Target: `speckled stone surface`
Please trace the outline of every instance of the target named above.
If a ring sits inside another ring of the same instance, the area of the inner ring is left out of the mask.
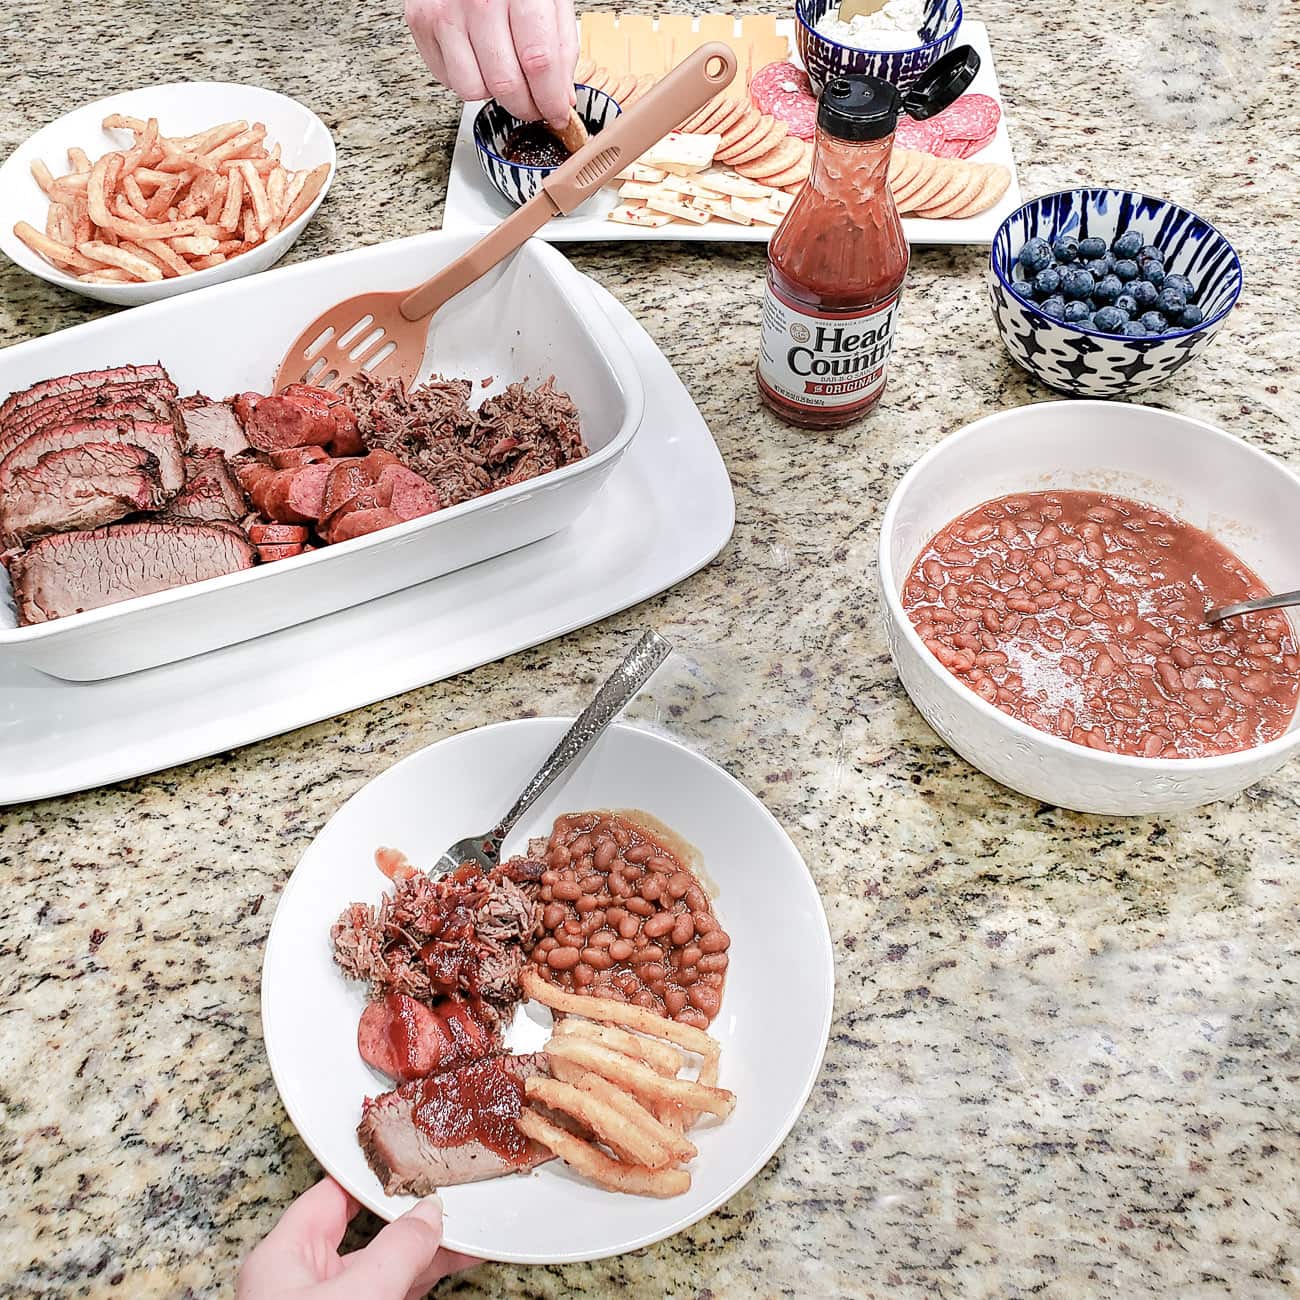
[[[915,253],[889,396],[869,423],[830,438],[782,428],[757,409],[752,382],[762,250],[654,244],[566,250],[635,311],[681,372],[714,430],[736,483],[734,541],[711,568],[643,608],[504,662],[271,742],[95,793],[0,812],[0,1293],[7,1297],[228,1296],[239,1260],[318,1171],[281,1109],[266,1066],[257,1014],[261,949],[280,888],[317,828],[353,791],[404,754],[460,729],[538,709],[573,710],[643,622],[658,624],[682,652],[631,712],[666,724],[758,792],[803,849],[825,900],[839,961],[836,1012],[825,1068],[805,1115],[763,1173],[725,1208],[676,1238],[622,1259],[552,1270],[489,1265],[445,1285],[441,1294],[469,1297],[1022,1296],[1288,1296],[1300,1285],[1297,813],[1300,771],[1293,766],[1231,803],[1170,819],[1109,821],[1038,806],[995,786],[941,746],[902,694],[889,662],[872,574],[878,516],[899,475],[942,435],[993,409],[1050,399],[1007,360],[991,331],[978,248]],[[987,0],[970,10],[989,24],[1026,194],[1080,181],[1129,182],[1188,203],[1223,226],[1244,255],[1247,291],[1216,346],[1152,400],[1213,421],[1300,465],[1296,323],[1300,11],[1286,0],[1030,6]],[[340,144],[340,177],[295,259],[437,225],[458,108],[424,76],[395,3],[100,0],[70,12],[17,0],[0,15],[6,70],[0,149],[85,99],[157,77],[253,80],[304,98],[327,120]],[[10,343],[99,313],[7,266],[0,268],[0,341]]]

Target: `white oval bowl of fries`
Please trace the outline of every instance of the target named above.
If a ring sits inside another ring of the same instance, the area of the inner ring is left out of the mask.
[[[539,1127],[540,1139],[561,1155],[529,1172],[443,1188],[447,1247],[491,1260],[551,1264],[601,1258],[642,1247],[689,1227],[740,1191],[761,1170],[794,1126],[818,1076],[831,1021],[835,971],[828,927],[816,885],[794,844],[758,799],[719,767],[667,737],[620,722],[609,729],[580,766],[544,795],[506,841],[501,857],[525,852],[530,838],[548,835],[557,815],[584,810],[633,810],[657,820],[698,852],[691,865],[712,895],[717,921],[731,934],[730,959],[719,1013],[703,1033],[627,1003],[610,1003],[529,981],[504,1043],[510,1053],[553,1049],[552,1073],[570,1086],[528,1085],[528,1101],[566,1108],[576,1087],[636,1123],[639,1105],[666,1121],[663,1103],[688,1107],[671,1166],[637,1162],[635,1152],[666,1136],[651,1123],[642,1134],[620,1131],[612,1160],[594,1123],[587,1140]],[[364,1063],[357,1050],[357,1023],[368,998],[364,984],[345,978],[331,957],[330,926],[352,901],[375,903],[391,888],[373,858],[380,845],[400,848],[416,867],[433,865],[442,849],[474,827],[493,824],[562,735],[570,720],[543,717],[485,726],[450,737],[408,757],[359,790],[322,828],[284,889],[267,941],[262,978],[262,1023],[272,1074],[291,1120],[317,1159],[354,1197],[388,1220],[415,1204],[410,1196],[387,1196],[359,1148],[356,1131],[364,1100],[397,1086]],[[804,1131],[797,1142],[815,1145],[818,1134]]]
[[[53,284],[114,305],[134,306],[267,269],[284,255],[301,234],[326,194],[335,170],[336,154],[331,134],[315,113],[291,98],[263,88],[233,83],[187,82],[126,91],[72,111],[34,134],[0,166],[0,249],[18,265]]]

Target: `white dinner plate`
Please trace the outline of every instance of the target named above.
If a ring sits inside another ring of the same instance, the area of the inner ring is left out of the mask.
[[[1010,185],[998,204],[977,216],[961,219],[903,219],[903,231],[910,245],[990,244],[1003,221],[1023,202],[987,30],[983,22],[963,22],[957,43],[971,45],[980,55],[982,67],[969,90],[993,97],[1003,109],[994,139],[970,161],[1002,164],[1010,170]],[[536,235],[551,242],[599,241],[767,242],[774,228],[739,225],[719,220],[700,225],[678,222],[655,228],[629,226],[606,219],[618,202],[614,188],[602,190],[571,215],[551,219]],[[514,210],[488,181],[477,155],[471,126],[482,102],[466,104],[454,146],[442,227],[458,233],[495,226]],[[793,19],[777,21],[777,32],[790,39],[790,61],[800,63],[794,42]]]
[[[0,250],[24,269],[55,285],[111,304],[137,306],[264,270],[276,263],[293,246],[323,201],[335,175],[336,151],[329,129],[312,110],[291,97],[254,85],[199,81],[143,86],[82,105],[40,129],[15,149],[0,168]],[[272,239],[215,267],[184,276],[145,283],[103,284],[84,282],[52,265],[13,234],[14,223],[23,220],[44,231],[49,202],[30,173],[31,162],[41,159],[56,177],[68,172],[67,149],[82,147],[92,160],[131,145],[130,133],[102,129],[103,118],[115,113],[143,118],[156,117],[163,135],[184,137],[235,119],[266,124],[268,149],[278,143],[287,169],[308,169],[329,162],[331,171],[315,199],[297,219]]]
[[[722,1007],[710,1030],[721,1042],[720,1084],[738,1096],[732,1116],[693,1129],[692,1187],[680,1197],[657,1199],[606,1192],[553,1160],[533,1172],[444,1190],[447,1247],[484,1258],[520,1263],[561,1263],[600,1258],[642,1247],[684,1229],[726,1201],[758,1173],[798,1118],[820,1069],[832,1013],[834,970],[828,926],[814,882],[793,843],[758,799],[716,765],[669,738],[616,723],[579,766],[536,805],[505,842],[505,853],[520,852],[531,836],[549,833],[556,815],[586,809],[641,809],[665,824],[698,849],[720,921],[733,938]],[[393,1086],[362,1061],[356,1047],[357,1022],[367,1000],[365,986],[344,976],[333,963],[329,928],[349,902],[376,902],[389,884],[374,865],[373,853],[381,844],[401,848],[418,865],[430,865],[448,844],[496,821],[570,724],[548,717],[509,722],[463,732],[407,757],[361,789],[332,817],[306,852],[284,890],[268,938],[263,968],[262,1019],[268,1058],[284,1106],[303,1139],[326,1170],[373,1212],[390,1219],[412,1206],[412,1197],[386,1197],[362,1155],[355,1133],[363,1100]],[[539,1045],[535,1020],[520,1016],[506,1045],[534,1051]],[[520,1025],[535,1029],[524,1042]]]

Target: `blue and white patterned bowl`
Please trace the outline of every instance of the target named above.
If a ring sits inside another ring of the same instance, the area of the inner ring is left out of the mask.
[[[833,8],[837,9],[841,0],[796,0],[796,36],[799,52],[815,91],[819,93],[826,81],[845,74],[870,75],[891,82],[902,92],[906,92],[914,82],[955,44],[962,19],[962,0],[928,0],[925,19],[921,32],[927,42],[912,49],[893,51],[863,49],[839,43],[817,32],[814,26]]]
[[[1028,202],[1006,219],[994,237],[987,280],[996,325],[1009,352],[1020,365],[1052,388],[1079,397],[1128,397],[1162,384],[1209,345],[1238,298],[1242,283],[1241,263],[1231,244],[1219,231],[1194,213],[1171,202],[1130,191],[1098,188],[1063,191]],[[1149,337],[1115,336],[1065,323],[1044,315],[1036,303],[1021,294],[1014,273],[1018,254],[1029,238],[1099,237],[1109,242],[1128,228],[1140,231],[1144,241],[1162,249],[1167,270],[1188,276],[1196,286],[1204,320],[1197,327]]]
[[[505,155],[510,134],[525,124],[492,99],[483,105],[474,120],[473,135],[480,163],[491,184],[512,204],[520,205],[533,197],[555,168],[528,166],[507,161]],[[575,85],[577,113],[593,136],[622,112],[618,103],[605,92],[586,85]]]

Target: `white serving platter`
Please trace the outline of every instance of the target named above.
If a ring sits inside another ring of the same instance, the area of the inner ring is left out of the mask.
[[[773,228],[739,225],[717,220],[702,226],[678,223],[656,228],[633,227],[606,219],[618,200],[612,188],[598,194],[572,215],[552,219],[538,233],[539,238],[553,242],[602,241],[733,242],[767,243]],[[495,226],[514,210],[487,180],[478,158],[472,132],[473,120],[482,103],[466,104],[454,146],[443,220],[443,230],[462,232]],[[1023,202],[1003,109],[993,141],[972,160],[1003,164],[1012,174],[1007,191],[997,205],[982,214],[961,220],[903,219],[904,234],[911,245],[991,244],[999,225]],[[956,43],[972,45],[981,57],[981,67],[970,91],[989,95],[1003,105],[986,26],[979,22],[964,22]],[[791,61],[799,64],[791,20],[778,20],[777,31],[790,39]]]
[[[112,680],[76,684],[58,680],[11,661],[0,662],[0,806],[96,787],[162,769],[300,727],[474,668],[592,623],[673,586],[714,558],[729,538],[734,524],[734,499],[724,463],[697,409],[666,359],[633,318],[612,296],[583,277],[593,310],[603,310],[632,354],[648,397],[643,428],[591,507],[571,526],[527,547],[331,616],[181,662]]]
[[[819,1072],[832,1016],[835,965],[826,919],[814,881],[794,844],[758,798],[715,764],[671,739],[625,724],[615,724],[584,760],[534,806],[505,842],[506,854],[520,852],[530,837],[549,834],[556,815],[593,808],[647,812],[695,848],[732,946],[721,1008],[709,1030],[720,1043],[719,1085],[736,1094],[736,1110],[723,1122],[709,1120],[691,1131],[700,1154],[690,1163],[690,1190],[666,1199],[606,1192],[555,1160],[530,1173],[442,1189],[447,1247],[479,1257],[528,1264],[557,1264],[594,1259],[640,1248],[690,1226],[735,1194],[757,1174],[796,1122]],[[290,1118],[318,1160],[352,1195],[386,1219],[412,1207],[411,1197],[387,1196],[363,1157],[355,1135],[364,1100],[394,1086],[362,1061],[356,1047],[357,1022],[367,1000],[365,986],[345,978],[332,961],[329,927],[352,901],[376,902],[391,887],[373,864],[378,845],[396,846],[422,866],[472,827],[491,824],[562,736],[569,720],[546,718],[507,722],[462,732],[401,760],[361,789],[330,819],[299,862],[280,899],[266,947],[262,979],[262,1024],[271,1071]],[[505,1043],[513,1051],[537,1051],[549,1039],[547,1012],[535,1003],[518,1010]]]
[[[565,526],[590,504],[636,435],[645,399],[634,361],[601,312],[593,309],[582,275],[551,246],[532,240],[453,299],[432,318],[421,375],[461,376],[474,381],[473,405],[518,379],[540,384],[549,377],[574,400],[591,455],[557,470],[373,533],[290,558],[31,625],[19,626],[6,574],[0,573],[0,658],[14,658],[57,677],[94,680],[155,667],[336,612],[529,544]],[[16,392],[44,378],[130,362],[162,362],[183,395],[198,391],[219,399],[248,389],[268,393],[285,350],[301,329],[336,303],[362,291],[404,289],[461,255],[474,239],[436,232],[318,259],[47,335],[0,351],[0,393]]]
[[[29,272],[62,288],[115,305],[136,306],[245,276],[271,267],[293,246],[323,201],[336,172],[336,148],[327,126],[306,105],[277,92],[253,85],[199,81],[143,86],[80,106],[40,129],[15,149],[0,168],[0,250]],[[267,126],[267,147],[280,144],[285,165],[291,169],[311,168],[327,162],[331,169],[324,186],[300,217],[269,241],[220,265],[182,277],[148,283],[102,284],[83,282],[53,266],[14,235],[14,223],[24,220],[43,232],[50,203],[31,175],[31,162],[41,160],[57,177],[67,172],[67,149],[80,146],[94,160],[131,142],[129,133],[103,130],[103,118],[114,113],[142,118],[157,117],[162,135],[192,135],[230,120],[260,121]]]

